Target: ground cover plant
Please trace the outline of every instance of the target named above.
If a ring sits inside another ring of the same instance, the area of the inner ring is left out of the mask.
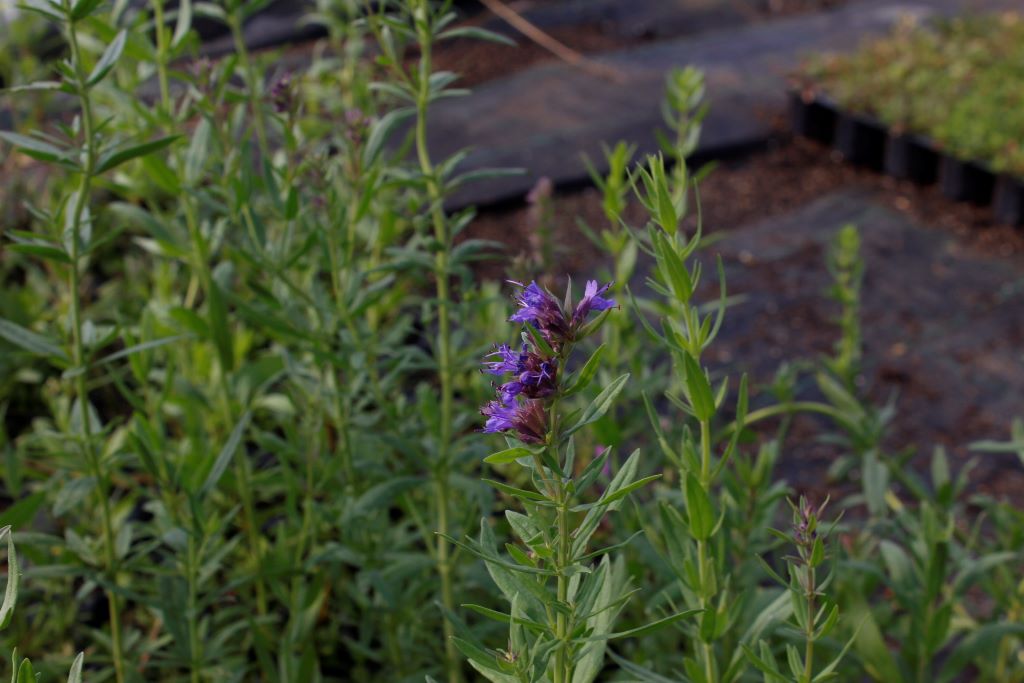
[[[982,15],[924,23],[906,22],[894,29],[891,35],[867,42],[852,54],[832,54],[810,60],[806,69],[807,84],[834,98],[845,108],[873,115],[897,130],[925,135],[958,157],[986,162],[996,170],[1019,175],[1024,174],[1024,158],[1020,142],[1024,133],[1022,73],[1024,36],[1024,21],[1018,13]]]
[[[726,316],[743,314],[713,255],[714,235],[679,227],[700,209],[699,172],[688,168],[706,108],[702,74],[683,68],[667,76],[661,153],[640,159],[627,143],[615,144],[593,168],[607,223],[579,227],[608,257],[585,273],[558,273],[558,248],[543,231],[545,191],[537,191],[538,249],[521,259],[470,236],[473,211],[447,212],[446,196],[486,174],[459,170],[464,154],[435,159],[426,143],[433,101],[461,95],[456,74],[433,71],[435,46],[453,39],[499,39],[458,22],[448,3],[322,1],[311,18],[329,31],[322,50],[306,68],[286,70],[273,54],[249,54],[241,28],[262,1],[133,5],[97,0],[30,0],[22,11],[63,38],[61,57],[39,81],[35,65],[10,71],[15,129],[3,131],[4,172],[34,179],[4,199],[0,313],[0,436],[4,503],[0,521],[8,568],[0,624],[17,680],[69,680],[464,681],[583,683],[590,681],[1024,681],[1024,584],[1021,579],[1024,515],[1012,502],[979,495],[940,450],[927,459],[884,438],[897,408],[865,401],[859,304],[864,270],[855,226],[838,232],[826,264],[834,280],[837,340],[834,354],[783,368],[768,387],[723,375],[708,356]],[[834,472],[847,482],[830,501],[805,499],[776,476],[796,412],[821,415],[821,437],[835,446]],[[194,60],[198,18],[225,23],[235,39],[236,53],[219,61]],[[1024,459],[1024,425],[1014,425],[1009,439],[975,444],[991,457]],[[512,282],[481,280],[477,264],[487,258],[504,268]],[[624,220],[624,208],[633,199],[645,209],[642,224]]]

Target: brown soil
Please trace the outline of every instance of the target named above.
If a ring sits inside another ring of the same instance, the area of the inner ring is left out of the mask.
[[[873,198],[921,223],[955,233],[967,246],[989,254],[1004,256],[1024,254],[1024,231],[995,223],[990,208],[952,201],[944,197],[937,186],[924,187],[849,165],[834,151],[804,139],[783,136],[771,143],[768,149],[741,160],[724,162],[717,165],[699,186],[704,232],[730,230],[791,211],[834,190],[857,187],[871,190]],[[572,244],[572,249],[555,246],[565,258],[561,265],[570,271],[594,270],[593,264],[604,257],[588,240],[579,238],[578,220],[596,228],[604,225],[600,193],[591,187],[580,191],[556,196],[551,229],[556,243]],[[512,254],[526,254],[533,249],[529,236],[538,222],[534,212],[526,205],[484,212],[474,222],[470,229],[473,237],[496,240],[507,245]],[[625,214],[631,225],[642,226],[644,214],[637,201],[632,201]],[[686,225],[687,229],[693,230],[696,218],[691,216]],[[486,275],[501,275],[491,268]]]

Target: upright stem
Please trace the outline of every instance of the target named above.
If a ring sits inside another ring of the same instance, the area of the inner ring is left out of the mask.
[[[566,491],[560,486],[562,499],[557,509],[558,537],[557,562],[558,573],[557,580],[557,600],[564,607],[568,601],[568,579],[564,572],[569,560],[569,551],[570,535],[568,525],[569,512]],[[557,612],[556,621],[556,638],[559,642],[556,652],[556,662],[554,676],[554,683],[569,683],[572,677],[571,662],[568,656],[568,643],[569,631],[568,622],[564,609]]]
[[[80,239],[83,215],[88,202],[96,161],[96,146],[94,122],[85,74],[82,68],[81,53],[74,24],[69,20],[68,35],[77,82],[77,90],[81,107],[85,150],[85,162],[72,211],[69,291],[71,302],[73,357],[75,366],[79,369],[75,381],[75,390],[83,430],[85,453],[89,468],[97,483],[97,491],[100,502],[105,565],[112,585],[117,583],[117,562],[110,504],[109,481],[94,444],[86,380],[88,364],[84,346],[80,293],[81,280],[80,259]],[[109,587],[106,591],[110,616],[112,655],[117,683],[123,683],[125,676],[121,633],[119,596]]]
[[[188,540],[187,557],[188,610],[189,647],[190,657],[190,683],[199,683],[202,657],[202,643],[199,635],[198,620],[197,569],[198,562],[197,557],[196,541],[193,534],[189,534]]]
[[[557,531],[556,568],[558,572],[556,589],[557,600],[563,608],[568,608],[568,578],[565,571],[571,561],[571,534],[569,523],[571,496],[564,483],[564,478],[560,472],[552,472],[553,485],[557,496]],[[556,614],[555,627],[555,637],[558,643],[555,655],[556,659],[553,683],[570,683],[573,675],[573,668],[569,650],[569,639],[573,625],[567,617],[565,609],[559,609]],[[558,414],[559,397],[556,393],[549,407],[549,420],[548,439],[554,462],[560,462],[558,447],[561,440],[560,436]],[[564,368],[572,349],[567,345],[560,350],[557,359],[557,367]]]
[[[814,635],[815,625],[814,621],[815,611],[815,604],[814,599],[816,591],[816,584],[815,569],[808,564],[807,569],[808,574],[807,579],[808,584],[806,596],[807,606],[805,633],[806,637],[804,671],[802,679],[802,683],[811,683],[813,676],[813,663]]]
[[[421,53],[417,86],[415,143],[420,170],[426,184],[432,225],[439,248],[434,261],[439,327],[437,340],[438,372],[441,393],[440,422],[436,475],[438,532],[437,541],[437,559],[441,588],[442,603],[446,610],[454,610],[454,602],[449,544],[445,537],[448,533],[449,480],[453,413],[453,381],[451,363],[451,349],[449,267],[450,237],[442,205],[443,194],[427,145],[427,112],[430,100],[429,77],[431,72],[432,42],[428,18],[429,10],[426,0],[417,0],[414,11],[414,18]],[[453,641],[454,629],[446,617],[443,624],[447,670],[449,683],[461,683],[462,677],[459,656]]]
[[[269,147],[262,107],[259,100],[262,89],[262,81],[252,61],[245,42],[242,24],[241,10],[235,9],[228,14],[228,22],[231,30],[234,46],[245,74],[247,92],[261,156],[265,161],[269,156]]]
[[[154,18],[154,29],[156,34],[157,52],[156,62],[161,102],[168,115],[171,113],[170,96],[167,66],[167,39],[164,15],[163,0],[152,0],[151,4],[153,8]]]
[[[710,494],[711,462],[711,450],[710,435],[711,431],[710,420],[702,420],[700,424],[701,440],[701,461],[700,482],[702,487]],[[713,608],[708,597],[705,587],[708,580],[706,573],[707,557],[707,540],[697,540],[697,547],[698,579],[700,583],[700,592],[699,605],[700,609],[705,610]],[[714,653],[711,643],[701,639],[706,681],[712,683],[716,680],[715,676]]]

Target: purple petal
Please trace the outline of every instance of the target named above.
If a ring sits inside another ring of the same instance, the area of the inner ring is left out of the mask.
[[[576,308],[573,315],[573,323],[580,324],[591,311],[603,311],[614,307],[617,305],[614,299],[601,297],[610,287],[612,282],[599,287],[597,281],[591,280],[587,282],[583,299],[579,303]]]
[[[497,401],[491,401],[481,409],[481,413],[488,418],[485,423],[484,432],[489,433],[495,433],[513,429],[515,426],[514,422],[516,415],[516,409],[515,405],[507,405]]]

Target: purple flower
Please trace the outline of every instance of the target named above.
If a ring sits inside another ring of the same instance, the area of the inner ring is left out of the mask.
[[[499,361],[487,361],[483,363],[484,371],[488,373],[497,375],[509,373],[518,373],[527,353],[525,344],[520,352],[514,351],[508,344],[502,344],[492,353],[487,355],[488,358],[495,356],[499,357]]]
[[[491,401],[481,409],[481,414],[487,417],[484,428],[482,431],[486,433],[497,433],[516,428],[514,422],[516,415],[517,408],[515,404],[507,404],[503,402],[495,401]]]
[[[572,322],[574,327],[580,325],[591,311],[603,311],[614,307],[617,305],[614,299],[601,297],[611,286],[611,282],[599,288],[596,280],[591,280],[587,282],[583,299],[578,304],[573,314]]]
[[[490,402],[480,411],[487,419],[483,431],[487,433],[494,433],[514,431],[517,438],[525,443],[543,443],[546,437],[547,422],[545,412],[541,402],[536,400],[527,401],[508,404],[497,401]]]
[[[521,309],[509,318],[510,322],[530,324],[538,329],[549,343],[556,344],[567,337],[569,332],[569,327],[562,310],[556,299],[533,281],[527,287],[515,281],[515,284],[523,288],[516,296],[516,303]]]
[[[293,102],[293,98],[292,77],[290,73],[286,72],[273,84],[270,90],[270,97],[277,113],[283,113],[287,112],[292,108]]]
[[[503,344],[486,357],[499,357],[497,361],[487,361],[483,363],[483,370],[490,374],[502,374],[509,373],[515,376],[512,380],[500,386],[498,390],[502,403],[509,404],[520,394],[528,398],[542,398],[553,394],[556,387],[557,365],[556,360],[545,358],[523,346],[521,351],[515,351],[507,345]]]
[[[613,299],[601,296],[611,287],[610,283],[600,287],[596,281],[592,280],[587,282],[583,299],[578,303],[569,319],[555,298],[534,282],[526,286],[519,283],[514,283],[523,289],[516,295],[516,302],[520,309],[510,317],[509,321],[533,325],[552,346],[556,348],[563,342],[574,340],[576,334],[592,311],[604,311],[617,305]]]

